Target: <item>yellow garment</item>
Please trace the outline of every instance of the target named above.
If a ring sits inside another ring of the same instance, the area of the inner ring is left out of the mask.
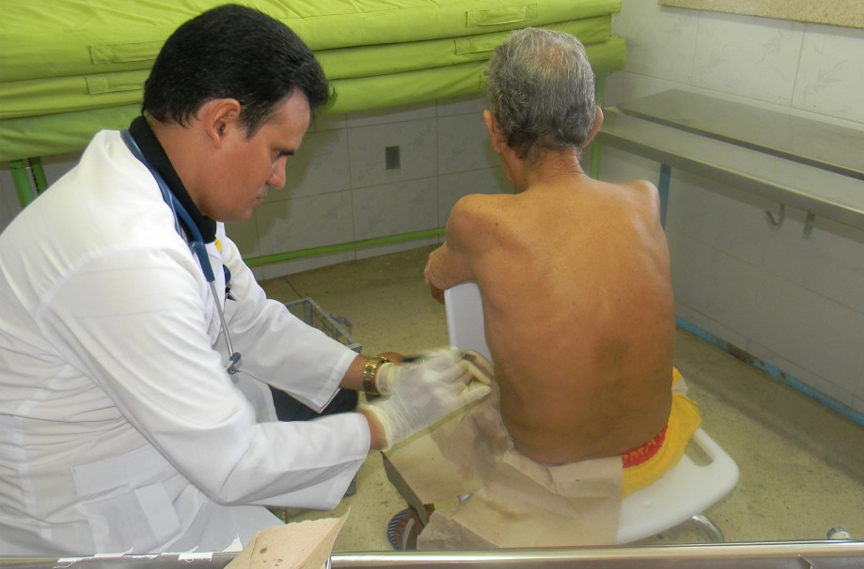
[[[673,401],[665,437],[656,454],[644,463],[623,469],[622,497],[648,486],[659,478],[667,471],[676,465],[681,458],[690,439],[701,423],[701,419],[697,404],[681,393],[673,392]],[[681,374],[673,367],[673,385],[681,379]]]

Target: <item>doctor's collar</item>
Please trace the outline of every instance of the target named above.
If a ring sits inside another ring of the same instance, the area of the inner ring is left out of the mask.
[[[167,155],[144,116],[139,116],[133,120],[129,128],[130,133],[147,160],[163,178],[171,191],[187,211],[201,233],[205,243],[214,242],[216,233],[216,222],[202,214],[191,198]]]

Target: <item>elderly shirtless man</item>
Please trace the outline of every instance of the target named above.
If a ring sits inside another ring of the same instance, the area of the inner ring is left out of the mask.
[[[582,49],[574,37],[535,29],[515,36],[499,50],[489,69],[490,110],[484,111],[484,121],[507,178],[515,186],[515,195],[470,194],[457,202],[448,220],[445,244],[431,253],[424,275],[436,292],[468,280],[478,282],[483,302],[486,332],[500,389],[501,415],[518,449],[538,462],[558,464],[622,453],[651,439],[665,426],[671,408],[670,384],[675,326],[668,248],[660,222],[658,191],[644,179],[617,186],[589,178],[579,166],[580,151],[602,125],[602,110],[594,105],[593,76]]]
[[[601,126],[603,114],[595,104],[593,74],[581,43],[571,35],[536,29],[520,30],[495,51],[488,73],[489,110],[484,111],[484,121],[507,178],[515,186],[516,194],[468,195],[457,202],[447,223],[445,243],[430,254],[424,275],[436,298],[442,299],[441,291],[466,281],[476,281],[481,292],[487,342],[491,351],[500,400],[500,416],[517,452],[547,467],[621,456],[625,467],[646,468],[635,477],[623,475],[624,494],[649,484],[677,461],[699,420],[694,403],[677,394],[685,423],[673,409],[673,351],[675,327],[669,253],[660,220],[658,190],[644,179],[618,185],[592,179],[580,168],[580,152]],[[663,447],[662,465],[643,466]],[[506,546],[535,544],[497,543]]]

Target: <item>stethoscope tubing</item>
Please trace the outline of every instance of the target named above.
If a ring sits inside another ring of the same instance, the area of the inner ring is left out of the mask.
[[[226,370],[231,375],[237,373],[237,365],[241,358],[240,352],[234,352],[223,310],[218,298],[215,282],[215,277],[201,233],[189,214],[170,189],[165,181],[145,157],[128,130],[123,130],[120,135],[126,145],[132,153],[149,171],[156,181],[165,202],[171,209],[175,219],[175,227],[180,235],[186,239],[188,246],[197,259],[207,282],[211,290],[226,343],[230,362]],[[185,235],[180,225],[187,230]]]

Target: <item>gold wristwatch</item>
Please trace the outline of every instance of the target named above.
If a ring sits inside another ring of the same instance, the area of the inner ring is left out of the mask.
[[[371,356],[366,361],[363,368],[362,379],[362,384],[363,390],[366,395],[367,399],[373,399],[381,395],[375,381],[376,374],[381,365],[385,363],[389,363],[389,359],[379,356]]]

